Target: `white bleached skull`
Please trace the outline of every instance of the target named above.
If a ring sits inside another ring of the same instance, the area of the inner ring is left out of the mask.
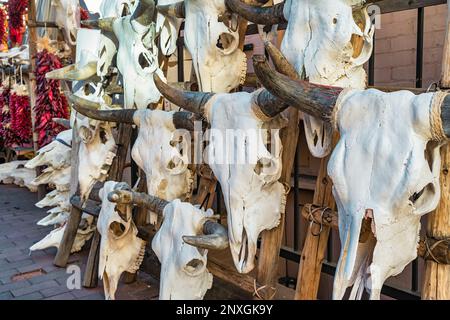
[[[55,186],[57,190],[62,191],[66,191],[70,188],[71,172],[71,167],[67,167],[60,169],[55,169],[48,167],[43,170],[41,175],[35,178],[32,182],[32,184],[37,185],[43,185],[50,184]]]
[[[87,241],[91,238],[95,229],[95,225],[93,225],[93,217],[87,217],[83,215],[83,218],[79,227],[75,238],[74,243],[71,249],[71,253],[79,252]],[[28,249],[31,251],[44,250],[53,247],[58,248],[62,240],[65,231],[66,225],[64,225],[51,231],[48,235]]]
[[[155,23],[151,21],[150,25],[142,25],[130,16],[116,19],[113,25],[114,32],[119,42],[119,47],[117,55],[117,65],[119,70],[123,77],[124,91],[124,104],[126,109],[146,109],[150,104],[159,102],[160,94],[153,81],[153,74],[156,73],[163,77],[163,73],[159,67],[158,56],[158,49],[155,43],[156,31]]]
[[[80,9],[79,0],[55,0],[51,2],[55,9],[56,14],[55,21],[58,26],[63,29],[66,41],[72,45],[76,45],[77,36],[77,32],[80,27]]]
[[[64,210],[58,207],[56,207],[52,209],[48,211],[47,210],[48,215],[42,219],[37,222],[37,225],[42,226],[63,225],[68,220],[70,213],[70,212]]]
[[[197,248],[188,244],[183,241],[183,236],[195,236],[201,234],[203,226],[206,220],[211,219],[213,213],[211,209],[206,212],[195,207],[188,203],[184,203],[179,200],[174,200],[165,207],[163,213],[164,220],[160,229],[153,239],[152,244],[152,248],[161,263],[161,270],[159,300],[202,300],[208,289],[212,288],[213,277],[206,268],[207,262],[207,254],[208,250]]]
[[[168,56],[172,55],[176,51],[177,47],[177,41],[180,28],[182,23],[182,19],[176,17],[166,16],[158,12],[156,26],[156,31],[159,35],[159,47],[163,55]],[[158,0],[158,5],[164,5],[175,4],[180,0]]]
[[[110,67],[114,65],[118,46],[118,41],[112,32],[102,31],[100,39],[97,70],[97,76],[105,76],[108,72]],[[133,12],[135,5],[135,1],[123,0],[103,0],[100,6],[99,13],[100,18],[115,18],[124,17],[131,14]]]
[[[14,181],[14,177],[13,179],[12,175],[17,169],[22,168],[26,165],[27,161],[26,160],[22,160],[20,161],[15,161],[9,162],[2,164],[0,164],[0,183],[8,184],[12,184]]]
[[[35,204],[35,206],[39,208],[52,207],[59,207],[66,211],[69,211],[71,206],[70,204],[69,197],[70,192],[68,191],[63,191],[53,190],[45,196],[42,200]]]
[[[433,210],[437,205],[440,198],[439,174],[440,170],[440,152],[439,144],[432,141],[431,117],[430,113],[432,100],[435,96],[431,93],[417,96],[412,93],[405,91],[389,94],[374,90],[360,91],[354,90],[340,96],[341,101],[336,118],[341,137],[333,153],[328,166],[328,172],[334,183],[333,191],[339,211],[339,225],[342,249],[336,275],[333,295],[335,299],[342,299],[345,289],[356,281],[353,291],[352,297],[356,297],[362,293],[364,286],[370,290],[372,299],[379,299],[382,285],[387,278],[398,274],[403,271],[404,267],[417,257],[421,216]],[[372,226],[375,238],[371,243],[359,243],[359,239],[362,223],[365,218],[373,218]]]
[[[176,131],[173,121],[173,112],[168,112],[156,110],[138,110],[134,116],[134,122],[139,128],[139,133],[132,150],[132,158],[145,173],[147,178],[147,193],[168,201],[176,199],[187,200],[190,196],[192,191],[193,175],[191,171],[188,167],[189,161],[188,155],[180,153]]]
[[[354,5],[359,5],[365,1],[333,0],[318,0],[314,1],[304,0],[286,0],[284,8],[284,16],[289,22],[281,46],[281,51],[296,70],[299,75],[314,83],[344,87],[358,88],[363,89],[366,85],[366,73],[363,66],[369,59],[372,53],[374,28],[371,23],[370,18],[365,8],[353,8]],[[332,149],[332,127],[309,115],[305,115],[304,122],[308,145],[313,155],[317,157],[325,157]]]
[[[122,183],[107,181],[100,193],[100,197],[102,201],[101,211],[97,223],[97,228],[101,236],[99,264],[99,277],[103,280],[105,296],[106,300],[114,300],[117,287],[120,277],[123,272],[135,273],[139,268],[144,256],[145,250],[145,241],[137,237],[138,231],[132,219],[132,210],[131,206],[124,206],[120,205],[120,209],[113,203],[108,200],[108,194],[115,190],[130,188]]]
[[[37,156],[31,160],[26,164],[26,168],[33,169],[40,166],[49,166],[55,169],[61,169],[65,167],[70,166],[71,162],[71,152],[72,130],[66,130],[57,135],[54,141],[40,149]]]
[[[209,92],[229,92],[244,82],[246,76],[247,66],[247,58],[243,51],[239,48],[240,39],[239,32],[239,20],[237,15],[232,14],[228,25],[218,20],[226,16],[227,11],[224,0],[185,0],[185,9],[186,15],[184,33],[185,44],[192,57],[194,68],[196,73],[200,91]]]
[[[240,273],[248,273],[253,269],[258,237],[262,231],[275,228],[279,223],[280,217],[285,208],[286,198],[286,191],[284,186],[278,182],[282,169],[282,148],[278,130],[286,125],[284,118],[278,117],[271,120],[261,120],[253,110],[255,105],[253,99],[256,94],[237,93],[232,95],[224,94],[219,94],[211,98],[205,107],[206,118],[212,127],[209,136],[209,146],[207,152],[207,161],[218,180],[222,189],[227,210],[230,247],[234,262],[237,269]],[[274,151],[268,150],[266,145],[271,144]]]
[[[78,176],[81,201],[84,202],[88,197],[92,189],[97,181],[103,182],[108,176],[109,170],[116,155],[117,148],[113,133],[113,124],[92,120],[87,120],[89,126],[80,126],[79,133],[81,140],[79,152],[79,165]]]

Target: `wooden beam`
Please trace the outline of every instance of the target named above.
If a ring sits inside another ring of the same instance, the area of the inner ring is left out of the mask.
[[[317,299],[321,273],[330,231],[330,226],[314,223],[309,225],[303,249],[301,256],[298,274],[295,300],[313,300]],[[327,173],[327,167],[330,155],[322,160],[317,181],[316,191],[314,195],[314,204],[323,207],[329,208],[332,212],[335,211],[335,203],[332,194],[332,182]],[[335,135],[333,145],[338,141],[338,136]]]
[[[39,143],[38,145],[39,137],[38,132],[35,130],[36,126],[36,114],[34,108],[36,104],[36,87],[37,89],[35,74],[36,66],[37,44],[37,34],[36,29],[31,28],[29,31],[28,46],[29,44],[30,70],[28,83],[29,85],[29,95],[31,112],[32,128],[32,133],[33,147],[35,155],[39,149]],[[28,0],[28,23],[34,23],[36,16],[36,6],[34,0]],[[44,199],[46,192],[46,186],[41,184],[38,188],[38,200]],[[36,176],[40,175],[42,170],[39,166],[36,170]]]
[[[28,21],[27,24],[28,28],[59,28],[59,27],[55,22],[51,22],[33,21]]]
[[[447,143],[441,150],[441,158],[442,158],[440,175],[441,193],[441,200],[435,212],[429,215],[428,220],[427,234],[428,238],[439,239],[450,239],[450,217],[449,213],[450,209],[450,147]],[[425,278],[421,297],[425,300],[450,300],[450,265],[440,264],[432,260],[427,260],[425,267]],[[441,83],[444,87],[450,87],[450,3],[448,3],[448,11],[447,30],[444,47],[442,76]]]
[[[401,11],[420,8],[437,5],[445,4],[447,0],[384,0],[382,1],[368,1],[367,3],[372,2],[380,7],[382,14]]]

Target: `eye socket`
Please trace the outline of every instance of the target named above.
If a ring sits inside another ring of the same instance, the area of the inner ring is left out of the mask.
[[[427,185],[422,189],[418,192],[416,192],[412,195],[411,195],[409,199],[414,205],[419,200],[428,188],[433,188],[433,186],[431,183]]]
[[[107,140],[107,135],[105,130],[104,129],[100,129],[99,135],[100,137],[100,141],[101,139],[102,144],[106,144]]]

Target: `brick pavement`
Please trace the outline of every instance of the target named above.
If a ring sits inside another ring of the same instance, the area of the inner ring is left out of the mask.
[[[28,248],[49,233],[52,228],[37,226],[36,222],[46,216],[46,210],[35,207],[33,203],[37,202],[36,194],[30,193],[27,189],[6,185],[0,185],[0,300],[91,300],[104,300],[103,290],[101,280],[98,288],[92,289],[68,290],[66,283],[69,276],[64,268],[59,268],[53,265],[53,260],[56,253],[56,248],[51,248],[41,251],[30,253]],[[132,284],[120,284],[115,297],[119,300],[146,300],[158,298],[158,283],[147,274],[139,272],[138,281]],[[78,265],[83,271],[90,246],[86,245],[82,252],[71,255],[68,263]],[[14,279],[18,274],[32,272],[32,277],[24,279]]]

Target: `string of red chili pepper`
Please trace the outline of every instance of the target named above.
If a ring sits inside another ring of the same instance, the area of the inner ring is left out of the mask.
[[[56,135],[62,131],[67,130],[63,127],[56,124],[51,120],[54,118],[69,118],[69,107],[66,97],[61,93],[60,86],[60,81],[47,79],[45,77],[46,73],[63,67],[58,57],[45,49],[37,54],[36,59],[37,66],[35,74],[36,80],[36,104],[34,108],[37,126],[34,131],[38,132],[38,143],[40,148],[51,142]]]
[[[31,141],[32,137],[31,109],[30,104],[29,95],[20,95],[14,92],[10,96],[9,102],[11,117],[11,129],[15,134],[18,137],[25,143],[29,143]]]
[[[24,28],[24,20],[23,16],[25,13],[28,4],[28,0],[8,0],[9,29],[9,35],[12,42],[21,44],[23,36]]]
[[[16,145],[21,145],[22,143],[21,139],[15,134],[11,128],[11,112],[9,106],[10,91],[9,87],[4,86],[1,94],[0,95],[0,104],[2,109],[0,115],[1,119],[0,134],[4,141],[4,145],[7,147],[12,147]]]

